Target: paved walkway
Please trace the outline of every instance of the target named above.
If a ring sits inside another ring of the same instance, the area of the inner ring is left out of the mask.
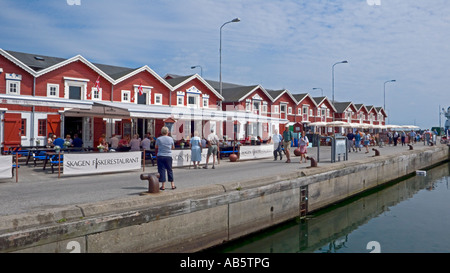
[[[148,190],[148,184],[146,180],[140,180],[142,170],[136,171],[94,175],[72,176],[61,175],[59,179],[56,171],[53,175],[50,169],[42,170],[42,165],[33,168],[33,164],[26,166],[22,163],[19,172],[19,182],[15,183],[15,178],[0,180],[0,215],[7,215],[24,213],[63,206],[109,200],[132,196],[139,196],[139,194]],[[293,172],[310,166],[310,162],[299,164],[299,157],[292,156],[292,164],[285,163],[285,157],[281,160],[274,161],[273,158],[235,162],[231,162],[226,158],[214,169],[195,169],[186,167],[174,169],[175,183],[177,187],[176,191],[211,184],[219,184],[227,182],[236,182],[289,172]],[[318,167],[335,164],[331,162],[331,147],[320,147],[320,160]],[[382,148],[376,147],[382,155],[394,154],[409,150],[408,146],[386,146]],[[361,151],[349,153],[349,162],[374,156],[375,152],[370,147],[369,153],[365,153],[365,147]],[[156,172],[157,168],[149,163],[145,169],[145,173]],[[317,148],[308,148],[308,154],[317,159]],[[413,146],[416,151],[428,147],[422,143],[418,143]],[[174,191],[170,189],[170,183],[166,183],[166,190],[160,194],[169,194]]]

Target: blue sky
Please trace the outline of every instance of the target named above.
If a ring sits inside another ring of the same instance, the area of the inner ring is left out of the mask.
[[[222,81],[247,85],[260,84],[267,89],[287,89],[293,93],[309,93],[314,96],[320,96],[321,92],[312,88],[322,88],[325,96],[332,97],[332,65],[345,59],[350,63],[335,65],[335,100],[383,106],[384,82],[393,79],[397,82],[386,84],[386,105],[390,124],[415,124],[424,129],[439,125],[439,107],[447,109],[450,105],[450,6],[447,0],[380,0],[381,5],[369,5],[370,0],[150,0],[80,0],[81,5],[69,5],[73,0],[0,0],[0,49],[11,50],[67,58],[80,54],[92,62],[129,67],[149,66],[161,76],[170,73],[185,75],[196,73],[200,74],[200,69],[190,69],[195,65],[201,65],[205,79],[219,80],[219,28],[224,23],[239,16],[241,22],[228,24],[222,28]],[[442,127],[446,120],[442,115]]]

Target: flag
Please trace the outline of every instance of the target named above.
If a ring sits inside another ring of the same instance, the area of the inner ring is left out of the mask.
[[[140,97],[143,93],[143,90],[142,85],[141,83],[138,88],[139,93]]]
[[[94,86],[100,94],[100,76],[98,76],[98,77],[94,85]],[[89,99],[91,98],[92,90],[91,91],[88,95],[88,99]]]
[[[98,92],[100,92],[100,77],[99,75],[95,83],[95,87],[96,87]]]

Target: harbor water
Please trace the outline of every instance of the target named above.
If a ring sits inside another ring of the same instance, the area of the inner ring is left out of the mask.
[[[382,187],[312,214],[303,220],[297,219],[253,235],[226,244],[210,251],[217,252],[240,253],[358,253],[380,252],[385,253],[437,253],[450,252],[450,163],[445,163],[434,168],[400,181],[394,181],[388,185]]]

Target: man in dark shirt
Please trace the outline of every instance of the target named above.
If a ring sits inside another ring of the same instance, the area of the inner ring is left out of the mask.
[[[350,131],[347,135],[347,143],[348,151],[350,154],[352,148],[353,150],[354,152],[355,150],[354,142],[353,141],[355,136],[354,135],[352,131]]]
[[[74,148],[75,147],[81,148],[83,146],[83,142],[82,139],[79,138],[77,134],[74,134],[74,138],[72,143]]]
[[[286,163],[290,163],[291,162],[290,157],[290,153],[289,149],[291,145],[291,142],[294,136],[293,137],[293,132],[289,130],[289,126],[286,126],[282,136],[283,136],[283,145],[284,151],[286,155],[287,159]]]

